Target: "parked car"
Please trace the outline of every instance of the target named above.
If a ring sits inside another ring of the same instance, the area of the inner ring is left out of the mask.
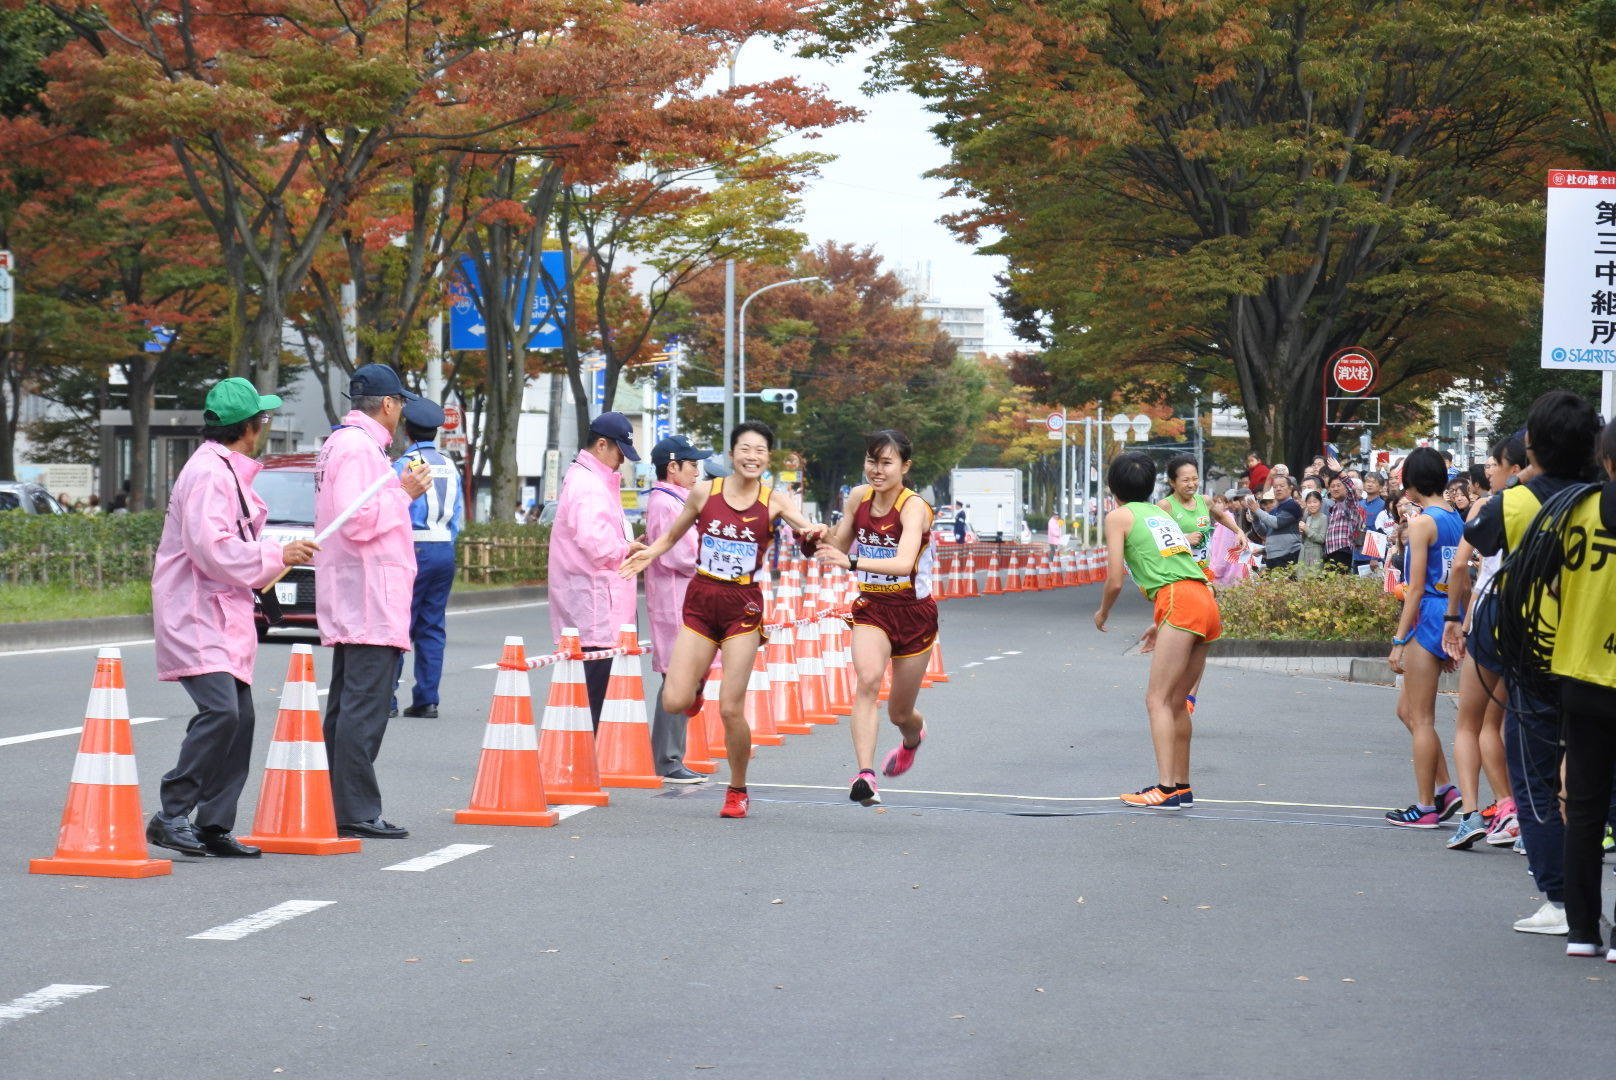
[[[0,481],[0,511],[17,510],[32,514],[65,514],[69,512],[42,486],[31,482],[13,481]]]
[[[267,505],[268,513],[263,537],[282,544],[314,536],[316,453],[268,454],[262,460],[263,467],[254,481],[254,489]],[[273,588],[284,616],[284,626],[311,628],[316,625],[315,596],[315,572],[312,566],[292,567]],[[269,625],[261,613],[256,616],[260,640],[267,638]]]

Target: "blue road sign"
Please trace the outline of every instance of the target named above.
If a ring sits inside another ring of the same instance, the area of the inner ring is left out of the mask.
[[[656,415],[654,426],[653,445],[672,434],[669,412],[671,399],[668,393],[663,390],[657,390],[655,396]]]
[[[481,287],[474,259],[464,255],[460,257],[457,279],[451,287],[458,297],[450,309],[450,348],[456,350],[472,350],[486,348],[487,328],[474,296],[480,296]],[[541,281],[533,284],[533,295],[528,316],[526,349],[560,348],[562,344],[561,322],[566,318],[564,308],[552,315],[549,294]],[[541,256],[542,273],[559,296],[564,288],[566,271],[564,253],[559,251],[544,251]],[[526,292],[530,282],[525,278],[511,285],[518,295]]]

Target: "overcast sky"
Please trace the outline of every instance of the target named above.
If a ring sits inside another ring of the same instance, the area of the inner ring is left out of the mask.
[[[859,88],[865,77],[860,59],[838,63],[802,59],[757,40],[742,49],[737,65],[737,82],[763,81],[790,75],[807,84],[823,85],[832,96],[867,113],[862,121],[840,125],[816,140],[793,140],[789,148],[803,147],[837,156],[803,194],[803,229],[814,243],[830,240],[873,246],[891,268],[930,264],[933,297],[945,303],[988,308],[987,347],[1006,348],[1016,345],[993,300],[994,275],[1004,270],[1004,259],[981,255],[955,238],[937,219],[966,207],[966,200],[945,198],[946,182],[922,175],[946,163],[948,156],[928,130],[933,120],[918,97],[902,90],[867,97]]]

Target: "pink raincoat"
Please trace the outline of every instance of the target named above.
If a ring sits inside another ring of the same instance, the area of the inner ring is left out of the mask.
[[[251,486],[261,463],[209,441],[195,451],[179,474],[171,494],[152,579],[156,663],[160,680],[169,681],[207,673],[227,673],[246,684],[252,681],[257,642],[252,591],[272,581],[283,567],[281,544],[243,537],[258,537],[268,510]]]
[[[682,620],[682,611],[686,593],[697,564],[698,548],[696,529],[690,529],[672,547],[645,570],[645,585],[653,648],[653,671],[665,673]],[[653,487],[647,498],[644,542],[649,546],[665,533],[684,508],[689,491],[674,484],[659,480]]]
[[[587,451],[581,451],[564,476],[548,551],[548,591],[552,638],[558,641],[564,628],[577,628],[583,647],[614,647],[621,625],[637,624],[637,591],[635,582],[616,575],[628,551],[628,526],[621,507],[621,475]]]
[[[410,648],[409,624],[416,565],[409,508],[411,499],[396,481],[385,486],[324,542],[315,559],[317,617],[323,645],[364,644]],[[326,439],[316,463],[315,533],[319,533],[383,475],[394,477],[386,449],[393,437],[379,422],[357,410],[348,413],[341,427]]]

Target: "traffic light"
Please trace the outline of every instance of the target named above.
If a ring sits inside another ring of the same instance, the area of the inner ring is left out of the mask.
[[[778,403],[784,415],[794,415],[797,411],[798,392],[794,389],[783,388],[765,388],[759,394],[759,399],[764,402]]]

